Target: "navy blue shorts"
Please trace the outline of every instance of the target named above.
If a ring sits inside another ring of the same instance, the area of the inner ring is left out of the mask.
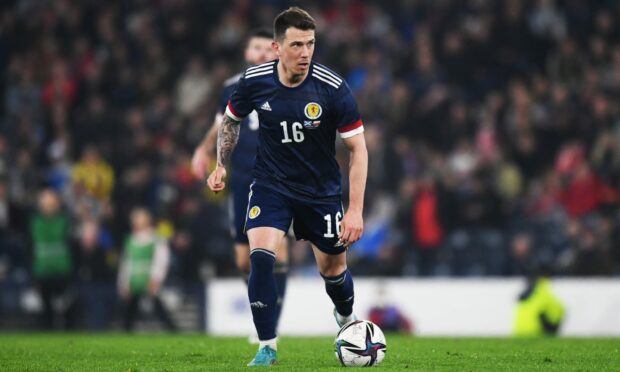
[[[246,215],[248,208],[248,194],[250,189],[251,179],[247,182],[231,182],[231,195],[229,201],[229,214],[231,221],[231,234],[235,243],[244,244],[249,244],[247,236],[244,231]]]
[[[259,184],[255,182],[250,187],[249,203],[246,220],[245,231],[258,227],[272,227],[282,230],[285,235],[293,222],[293,230],[297,240],[308,240],[324,253],[336,255],[344,252],[347,248],[339,241],[340,223],[344,214],[341,201],[327,202],[323,201],[319,202],[300,201],[280,193],[271,188]]]

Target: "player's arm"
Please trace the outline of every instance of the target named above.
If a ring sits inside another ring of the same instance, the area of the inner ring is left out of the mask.
[[[363,232],[363,206],[368,164],[368,155],[365,141],[363,124],[354,98],[350,89],[345,82],[339,88],[335,102],[335,109],[336,127],[345,145],[350,152],[349,169],[349,206],[341,222],[340,237],[340,241],[346,245],[350,245],[359,240]]]
[[[208,170],[216,154],[216,148],[218,132],[222,117],[223,117],[231,95],[233,86],[225,85],[222,90],[219,97],[217,113],[213,121],[201,143],[196,149],[192,158],[192,169],[194,176],[202,180],[208,174]]]
[[[224,167],[228,162],[233,151],[237,144],[240,132],[240,122],[227,115],[223,119],[218,131],[217,144],[217,167]]]
[[[340,240],[347,245],[349,245],[359,240],[363,232],[363,207],[368,165],[368,154],[363,133],[359,133],[351,137],[343,138],[343,142],[350,152],[349,169],[349,206],[341,223],[341,231]]]
[[[238,141],[240,130],[240,122],[253,111],[252,103],[249,97],[249,88],[243,75],[236,84],[225,109],[217,134],[217,163],[216,167],[207,180],[208,187],[216,193],[223,190],[225,186],[223,180],[226,176],[226,172],[225,165],[227,164]]]
[[[235,147],[238,141],[240,130],[240,121],[230,116],[227,110],[227,114],[222,119],[222,121],[218,131],[217,142],[217,162],[216,169],[212,172],[207,181],[208,185],[212,191],[217,192],[222,191],[225,186],[223,180],[226,176],[226,171],[225,166],[228,162]]]

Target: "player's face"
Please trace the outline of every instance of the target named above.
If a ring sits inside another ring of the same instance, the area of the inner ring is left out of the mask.
[[[261,37],[252,37],[248,42],[248,44],[245,50],[245,59],[247,63],[253,65],[257,65],[271,61],[276,59],[276,55],[273,49],[272,44],[272,39]]]
[[[307,74],[313,54],[315,45],[315,30],[302,30],[291,27],[286,30],[283,40],[275,42],[275,48],[281,62],[287,70],[296,75],[301,74]]]

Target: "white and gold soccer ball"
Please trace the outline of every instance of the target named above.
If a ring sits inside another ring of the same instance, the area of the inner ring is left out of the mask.
[[[384,358],[387,346],[385,337],[381,329],[375,324],[366,320],[354,320],[344,325],[336,336],[335,343],[335,353],[337,358],[344,367],[366,367],[378,365]]]

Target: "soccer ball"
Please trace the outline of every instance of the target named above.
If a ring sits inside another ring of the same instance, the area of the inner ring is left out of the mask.
[[[384,334],[376,324],[366,320],[356,320],[348,323],[343,326],[337,335],[335,341],[335,353],[337,358],[344,367],[365,367],[378,365],[384,358],[387,346]]]

